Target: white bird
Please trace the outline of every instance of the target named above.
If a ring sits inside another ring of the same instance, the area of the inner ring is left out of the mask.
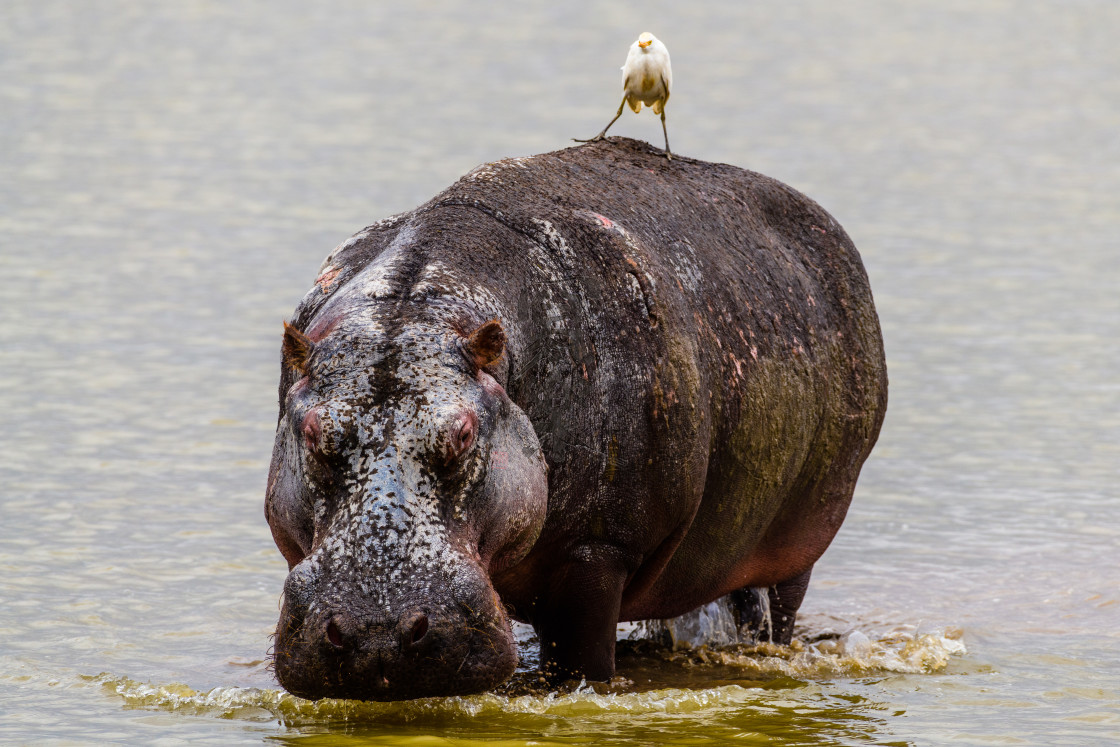
[[[643,32],[631,46],[622,71],[623,99],[615,116],[599,134],[592,138],[584,140],[576,139],[577,142],[595,142],[603,139],[607,131],[621,115],[626,104],[637,114],[644,104],[651,107],[654,113],[660,115],[665,141],[666,157],[671,159],[665,119],[664,107],[670,95],[672,77],[669,53],[664,44],[649,32]]]

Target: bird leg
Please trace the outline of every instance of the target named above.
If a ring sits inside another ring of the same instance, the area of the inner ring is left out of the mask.
[[[669,143],[667,135],[667,131],[665,123],[665,112],[663,108],[660,117],[663,128],[663,132],[665,137],[665,146],[666,156],[668,160],[672,160],[672,155],[670,150]]]
[[[603,139],[607,131],[622,114],[627,99],[624,96],[617,113],[614,117],[601,132],[592,138],[588,139],[577,139],[573,138],[573,141],[578,142],[595,142]]]

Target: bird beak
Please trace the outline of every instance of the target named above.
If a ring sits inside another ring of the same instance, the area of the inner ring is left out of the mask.
[[[644,48],[648,47],[652,42],[652,40],[648,40],[646,41],[639,41],[639,47]]]

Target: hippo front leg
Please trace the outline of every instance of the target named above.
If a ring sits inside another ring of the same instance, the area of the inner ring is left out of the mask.
[[[590,680],[608,681],[615,672],[615,642],[622,592],[628,572],[620,553],[614,548],[601,545],[582,547],[575,551],[568,562],[558,567],[550,579],[547,596],[541,600],[533,623],[540,641],[542,668],[551,678],[583,677]]]

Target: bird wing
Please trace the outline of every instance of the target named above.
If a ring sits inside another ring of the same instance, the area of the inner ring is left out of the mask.
[[[643,103],[640,100],[633,97],[633,93],[631,86],[633,71],[628,71],[624,68],[623,90],[624,100],[635,113],[639,113]]]

